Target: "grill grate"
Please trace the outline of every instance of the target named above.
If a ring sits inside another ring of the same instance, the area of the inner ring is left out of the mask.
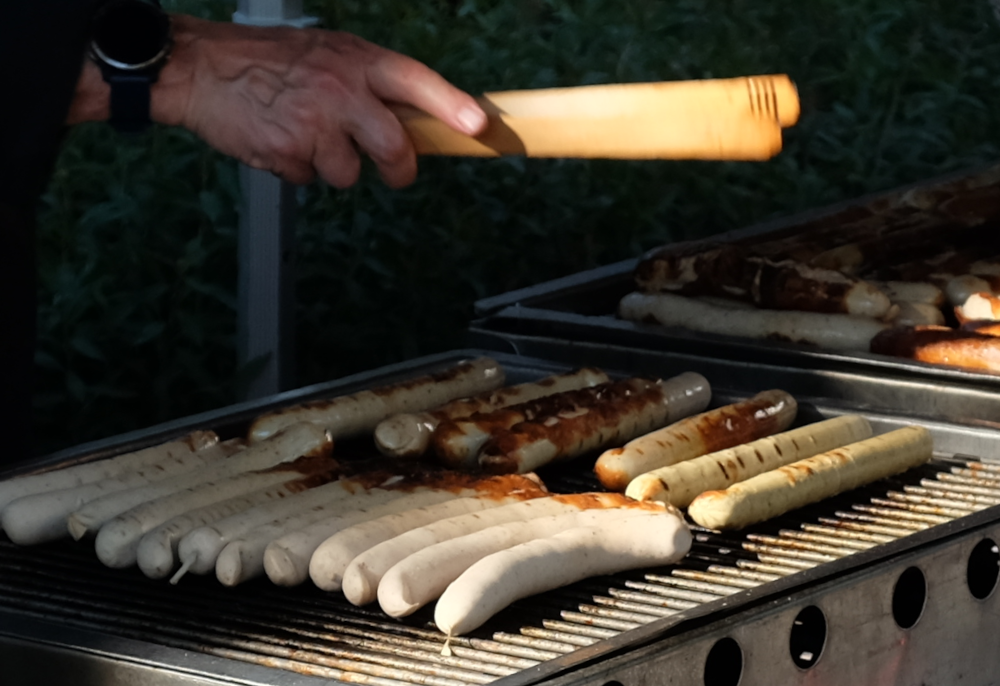
[[[338,594],[325,594],[312,587],[280,590],[263,580],[228,590],[209,578],[186,578],[177,588],[143,578],[136,570],[120,572],[103,568],[86,546],[64,543],[25,549],[0,540],[0,605],[9,610],[94,631],[339,681],[380,686],[407,684],[454,686],[485,684],[657,620],[892,541],[1000,503],[1000,465],[959,458],[938,458],[925,467],[810,507],[739,534],[722,534],[695,528],[696,540],[690,555],[680,565],[592,579],[514,604],[473,635],[452,639],[450,657],[440,654],[445,638],[432,627],[430,608],[402,621],[390,620],[376,609],[352,607]],[[567,472],[548,481],[554,491],[581,491],[595,488],[591,477]]]

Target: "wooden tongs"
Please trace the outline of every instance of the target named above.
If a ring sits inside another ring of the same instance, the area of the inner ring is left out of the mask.
[[[440,121],[415,108],[400,105],[392,107],[413,140],[419,155],[483,156],[519,155],[537,157],[648,159],[765,160],[782,150],[782,128],[796,123],[800,110],[796,87],[786,75],[767,75],[729,79],[610,85],[488,93],[478,99],[490,119],[486,132],[474,138],[455,132]]]

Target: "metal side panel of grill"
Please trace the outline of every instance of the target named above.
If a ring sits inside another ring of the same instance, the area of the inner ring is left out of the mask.
[[[177,587],[144,578],[137,570],[108,570],[99,564],[90,546],[67,542],[23,549],[0,538],[0,685],[33,684],[316,684],[330,681],[390,686],[405,684],[526,686],[536,683],[703,683],[705,644],[729,636],[743,652],[744,683],[767,683],[761,655],[788,653],[788,615],[811,603],[821,607],[831,632],[815,670],[776,673],[789,683],[807,683],[847,644],[867,656],[847,675],[872,675],[897,658],[906,637],[916,637],[943,597],[938,591],[965,573],[969,551],[1000,519],[1000,428],[982,421],[962,424],[916,416],[969,401],[965,390],[914,382],[880,382],[865,378],[592,345],[534,341],[537,358],[496,353],[512,384],[580,364],[600,365],[614,373],[669,375],[692,368],[706,374],[716,388],[716,405],[768,388],[785,386],[799,397],[801,423],[853,411],[867,415],[878,432],[917,422],[933,432],[937,457],[932,464],[731,535],[698,530],[692,554],[677,565],[592,579],[516,603],[471,635],[452,640],[451,655],[441,655],[444,638],[433,626],[430,607],[403,621],[389,619],[376,608],[354,608],[339,594],[326,594],[312,587],[278,588],[263,579],[229,590],[207,577],[185,578]],[[458,351],[379,370],[350,379],[196,417],[68,451],[20,468],[58,465],[126,451],[196,428],[214,428],[236,436],[262,408],[369,387],[433,370],[484,351]],[[840,602],[865,585],[882,594],[911,558],[925,572],[928,608],[909,634],[884,628],[885,609],[875,602]],[[968,635],[967,646],[999,630],[994,594],[986,598],[981,622],[953,588],[955,612],[946,631],[966,633],[964,617],[981,629]],[[546,469],[541,474],[552,490],[566,493],[596,488],[587,459]],[[928,554],[950,570],[940,574],[922,561]],[[871,628],[880,641],[850,632],[851,625]],[[880,402],[893,397],[898,410],[889,413]],[[937,667],[926,675],[952,674]],[[968,663],[978,670],[987,657]],[[788,667],[775,656],[773,669]]]

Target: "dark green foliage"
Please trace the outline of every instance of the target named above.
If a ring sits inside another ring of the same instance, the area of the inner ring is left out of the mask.
[[[388,191],[368,168],[356,188],[338,192],[318,183],[303,189],[300,229],[298,363],[301,384],[329,378],[399,359],[459,345],[475,299],[628,257],[661,242],[696,237],[994,160],[997,156],[1000,103],[1000,29],[986,1],[865,0],[786,3],[628,0],[409,2],[397,0],[316,0],[307,8],[328,26],[346,30],[422,59],[469,92],[596,83],[722,77],[775,72],[789,73],[799,85],[804,117],[786,136],[785,152],[764,164],[576,161],[423,159],[418,183],[402,191]],[[41,216],[42,334],[39,356],[39,448],[48,448],[136,427],[236,400],[237,370],[233,352],[235,272],[235,167],[181,131],[157,130],[141,141],[120,141],[100,125],[72,133]],[[207,0],[186,0],[183,10],[224,18],[230,8]]]
[[[158,130],[137,139],[123,141],[105,126],[83,126],[72,132],[44,205],[42,229],[39,234],[40,324],[35,405],[40,427],[38,444],[42,450],[71,441],[129,429],[232,401],[237,369],[231,350],[234,326],[235,235],[238,188],[235,165],[202,146],[185,130]]]

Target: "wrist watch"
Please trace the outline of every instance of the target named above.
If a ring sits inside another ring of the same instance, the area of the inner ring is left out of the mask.
[[[104,79],[110,86],[110,123],[118,130],[124,132],[141,132],[150,125],[150,85],[155,83],[163,66],[168,59],[172,45],[170,19],[157,0],[111,0],[102,4],[91,20],[90,56],[100,68]]]

